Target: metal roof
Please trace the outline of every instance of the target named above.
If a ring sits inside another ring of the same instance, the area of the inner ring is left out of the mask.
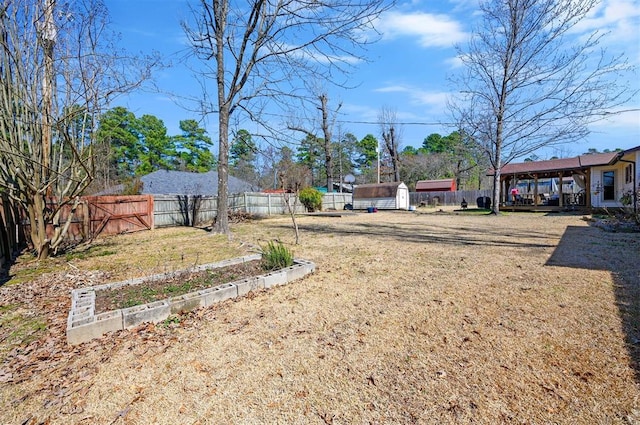
[[[421,180],[416,182],[416,191],[448,191],[455,190],[455,179],[438,179],[436,180]]]

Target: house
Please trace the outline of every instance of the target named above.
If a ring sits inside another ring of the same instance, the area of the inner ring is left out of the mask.
[[[575,157],[541,161],[531,161],[520,163],[511,163],[502,167],[500,179],[501,183],[502,204],[521,207],[549,207],[562,208],[570,206],[579,206],[596,208],[615,207],[622,207],[625,194],[637,197],[638,185],[640,177],[637,165],[640,160],[640,146],[623,151],[582,155]]]
[[[140,178],[143,184],[142,194],[151,194],[158,195],[162,194],[185,195],[217,196],[218,186],[218,173],[215,171],[210,171],[206,173],[200,173],[180,171],[158,170]],[[255,192],[260,189],[247,182],[229,175],[228,180],[228,193],[232,194],[234,193]]]
[[[626,205],[635,205],[636,211],[638,207],[638,192],[640,192],[640,171],[637,166],[640,162],[640,146],[638,146],[618,153],[615,160],[608,164],[596,165],[592,166],[591,171],[591,181],[589,186],[592,194],[591,199],[591,207],[620,207]]]
[[[456,179],[439,179],[437,180],[421,180],[416,182],[416,192],[441,192],[456,191]]]
[[[362,184],[354,187],[353,198],[353,209],[368,209],[370,206],[378,209],[386,209],[390,210],[397,209],[401,209],[408,210],[410,201],[408,187],[402,182],[390,182],[392,183],[369,184]]]

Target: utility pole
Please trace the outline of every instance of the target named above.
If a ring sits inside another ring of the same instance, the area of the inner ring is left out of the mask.
[[[380,149],[379,142],[378,140],[376,149],[377,157],[377,183],[380,184]]]

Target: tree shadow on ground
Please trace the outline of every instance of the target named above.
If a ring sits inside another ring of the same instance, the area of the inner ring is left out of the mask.
[[[584,269],[609,271],[613,275],[615,298],[625,337],[625,342],[635,373],[636,381],[640,383],[640,233],[620,233],[606,232],[596,227],[568,226],[557,247],[547,262],[547,265]]]
[[[452,222],[450,226],[444,225],[435,225],[408,223],[395,223],[389,224],[360,222],[362,223],[351,223],[347,226],[327,226],[322,224],[310,223],[300,224],[300,230],[307,234],[317,234],[321,235],[330,234],[340,236],[369,236],[382,241],[386,239],[396,240],[405,243],[431,243],[464,246],[475,245],[484,246],[531,248],[551,248],[556,245],[545,242],[549,238],[549,234],[542,232],[528,232],[511,229],[507,229],[497,226],[488,226],[482,229],[467,227],[460,227]],[[290,227],[284,224],[279,227]]]

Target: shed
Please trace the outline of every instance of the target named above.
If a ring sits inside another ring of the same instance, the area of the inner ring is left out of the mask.
[[[416,192],[439,192],[456,191],[456,179],[438,179],[436,180],[421,180],[416,182]]]
[[[353,198],[353,209],[366,209],[370,207],[374,207],[378,209],[385,209],[389,210],[396,209],[401,209],[408,210],[410,201],[408,187],[402,182],[390,182],[392,183],[369,184],[363,184],[354,187]]]

